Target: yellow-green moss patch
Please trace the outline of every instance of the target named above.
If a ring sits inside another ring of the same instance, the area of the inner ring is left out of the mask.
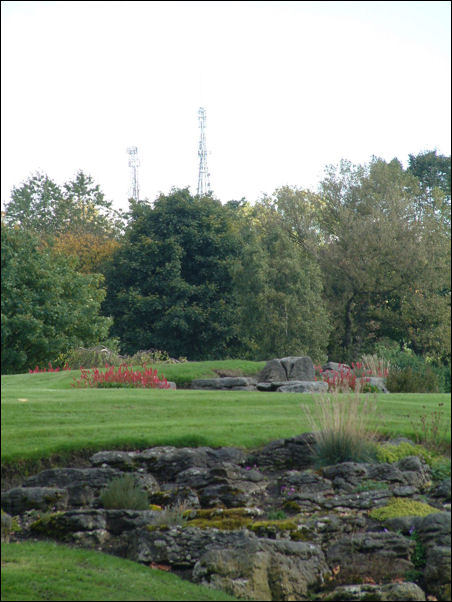
[[[377,520],[382,520],[406,516],[426,516],[430,514],[439,512],[439,510],[425,503],[413,500],[402,498],[392,498],[386,506],[372,510],[369,514],[369,516]]]

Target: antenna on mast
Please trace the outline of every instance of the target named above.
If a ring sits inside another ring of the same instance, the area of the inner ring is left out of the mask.
[[[198,113],[200,132],[200,137],[198,153],[199,159],[199,168],[197,194],[199,196],[206,196],[210,191],[210,173],[208,172],[207,161],[207,153],[205,133],[206,123],[206,109],[200,106]]]
[[[132,146],[127,148],[127,152],[129,155],[129,159],[128,163],[130,170],[129,194],[129,198],[133,198],[135,201],[139,201],[139,195],[138,178],[137,169],[140,165],[139,160],[137,154],[137,146]]]

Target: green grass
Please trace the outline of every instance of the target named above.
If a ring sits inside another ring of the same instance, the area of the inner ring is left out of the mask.
[[[84,550],[50,542],[2,544],[2,601],[40,601],[44,600],[57,601],[181,601],[185,600],[208,601],[217,601],[238,600],[223,592],[196,585],[164,571],[152,569],[137,563],[98,552]]]
[[[133,389],[72,389],[71,382],[78,371],[72,372],[2,376],[2,467],[30,463],[57,454],[63,457],[75,452],[87,453],[110,448],[142,448],[162,444],[183,445],[236,446],[250,449],[258,447],[276,438],[293,436],[311,429],[305,412],[301,408],[302,403],[312,404],[316,395],[284,393]],[[448,394],[383,394],[378,396],[378,409],[372,425],[383,435],[414,437],[415,433],[412,422],[419,422],[420,416],[436,412],[439,403],[443,403],[442,409],[448,430],[443,440],[450,442],[450,404]]]

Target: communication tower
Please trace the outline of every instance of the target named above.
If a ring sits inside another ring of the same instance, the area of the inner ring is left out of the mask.
[[[199,158],[199,169],[197,193],[198,196],[204,196],[210,192],[210,173],[208,172],[207,161],[207,153],[205,133],[206,123],[206,110],[202,107],[200,107],[198,113],[200,133],[200,137],[198,154]]]
[[[139,160],[137,154],[137,146],[132,146],[127,148],[127,152],[129,155],[129,159],[128,163],[130,170],[129,193],[129,198],[132,198],[137,201],[139,200],[139,193],[138,180],[137,169],[140,165]]]

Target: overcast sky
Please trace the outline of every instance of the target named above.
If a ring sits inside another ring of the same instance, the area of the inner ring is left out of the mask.
[[[36,171],[44,172],[61,185],[81,169],[92,176],[115,206],[127,209],[129,178],[127,146],[138,146],[140,198],[154,199],[160,191],[187,186],[196,194],[198,170],[198,107],[206,107],[208,162],[212,189],[221,202],[244,197],[251,201],[284,185],[316,188],[326,164],[336,164],[343,158],[356,163],[368,162],[374,154],[387,160],[397,156],[406,166],[408,155],[435,148],[442,154],[450,155],[450,9],[450,1],[403,2],[283,2],[259,2],[171,2],[92,2],[2,2],[2,204],[9,199],[10,191]]]

